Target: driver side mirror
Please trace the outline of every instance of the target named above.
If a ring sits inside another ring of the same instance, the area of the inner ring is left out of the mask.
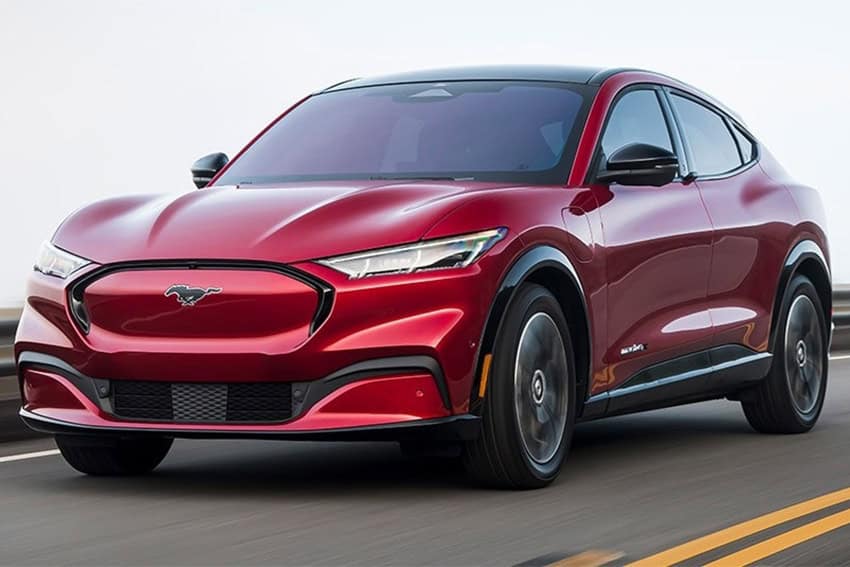
[[[677,156],[669,150],[648,144],[634,143],[622,147],[612,153],[608,159],[604,169],[596,176],[597,181],[605,183],[615,182],[624,185],[640,185],[663,186],[673,181],[680,170]]]
[[[212,179],[228,162],[228,158],[226,154],[222,153],[214,153],[203,157],[194,162],[191,168],[194,183],[199,189],[207,186]]]

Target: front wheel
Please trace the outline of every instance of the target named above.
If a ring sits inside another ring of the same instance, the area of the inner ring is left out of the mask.
[[[173,439],[156,437],[131,439],[127,438],[107,438],[57,435],[56,444],[67,463],[75,469],[85,474],[103,476],[124,476],[145,474],[151,472],[166,456],[172,444]]]
[[[512,488],[538,488],[547,485],[557,477],[566,456],[574,429],[576,384],[572,344],[566,320],[558,302],[546,288],[533,284],[524,284],[519,289],[504,315],[494,346],[491,370],[484,397],[481,435],[477,440],[468,444],[464,452],[464,461],[467,471],[475,479],[489,485]]]
[[[768,375],[742,403],[746,417],[753,428],[763,433],[802,433],[811,429],[819,417],[824,402],[827,380],[828,358],[827,324],[823,308],[815,288],[809,279],[798,274],[791,281],[785,292],[780,310],[772,366]]]

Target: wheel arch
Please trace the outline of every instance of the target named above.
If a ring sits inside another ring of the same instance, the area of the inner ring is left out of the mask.
[[[832,309],[832,288],[830,272],[825,254],[819,245],[814,240],[806,239],[797,242],[788,254],[782,267],[773,305],[769,345],[770,352],[774,352],[777,333],[777,322],[785,290],[793,277],[797,274],[805,275],[814,285],[824,310],[826,326],[825,332],[830,336],[830,325]]]
[[[538,284],[548,289],[557,299],[566,318],[575,351],[577,372],[576,383],[578,394],[576,398],[576,410],[580,413],[586,399],[591,371],[591,343],[590,324],[584,291],[578,273],[570,259],[561,250],[549,245],[539,245],[525,252],[513,263],[500,283],[487,318],[479,347],[471,396],[470,411],[476,413],[483,398],[478,396],[484,359],[487,354],[491,354],[505,312],[520,285],[527,282]]]

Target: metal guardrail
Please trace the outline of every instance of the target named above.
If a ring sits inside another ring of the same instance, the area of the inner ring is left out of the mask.
[[[833,288],[833,322],[834,326],[832,342],[832,352],[850,350],[850,285],[840,285]]]
[[[12,346],[21,311],[20,309],[0,309],[0,377],[8,376],[15,373],[15,368],[12,351]]]

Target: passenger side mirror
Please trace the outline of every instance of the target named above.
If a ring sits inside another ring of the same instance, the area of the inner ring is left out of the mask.
[[[194,162],[191,169],[193,180],[197,188],[202,188],[207,186],[212,179],[228,162],[228,158],[226,154],[222,153],[214,153],[203,157]]]
[[[679,165],[677,156],[669,150],[648,144],[634,143],[622,147],[612,153],[608,159],[604,169],[596,177],[599,182],[608,183],[615,182],[624,185],[640,185],[663,186],[673,181],[678,173]]]

